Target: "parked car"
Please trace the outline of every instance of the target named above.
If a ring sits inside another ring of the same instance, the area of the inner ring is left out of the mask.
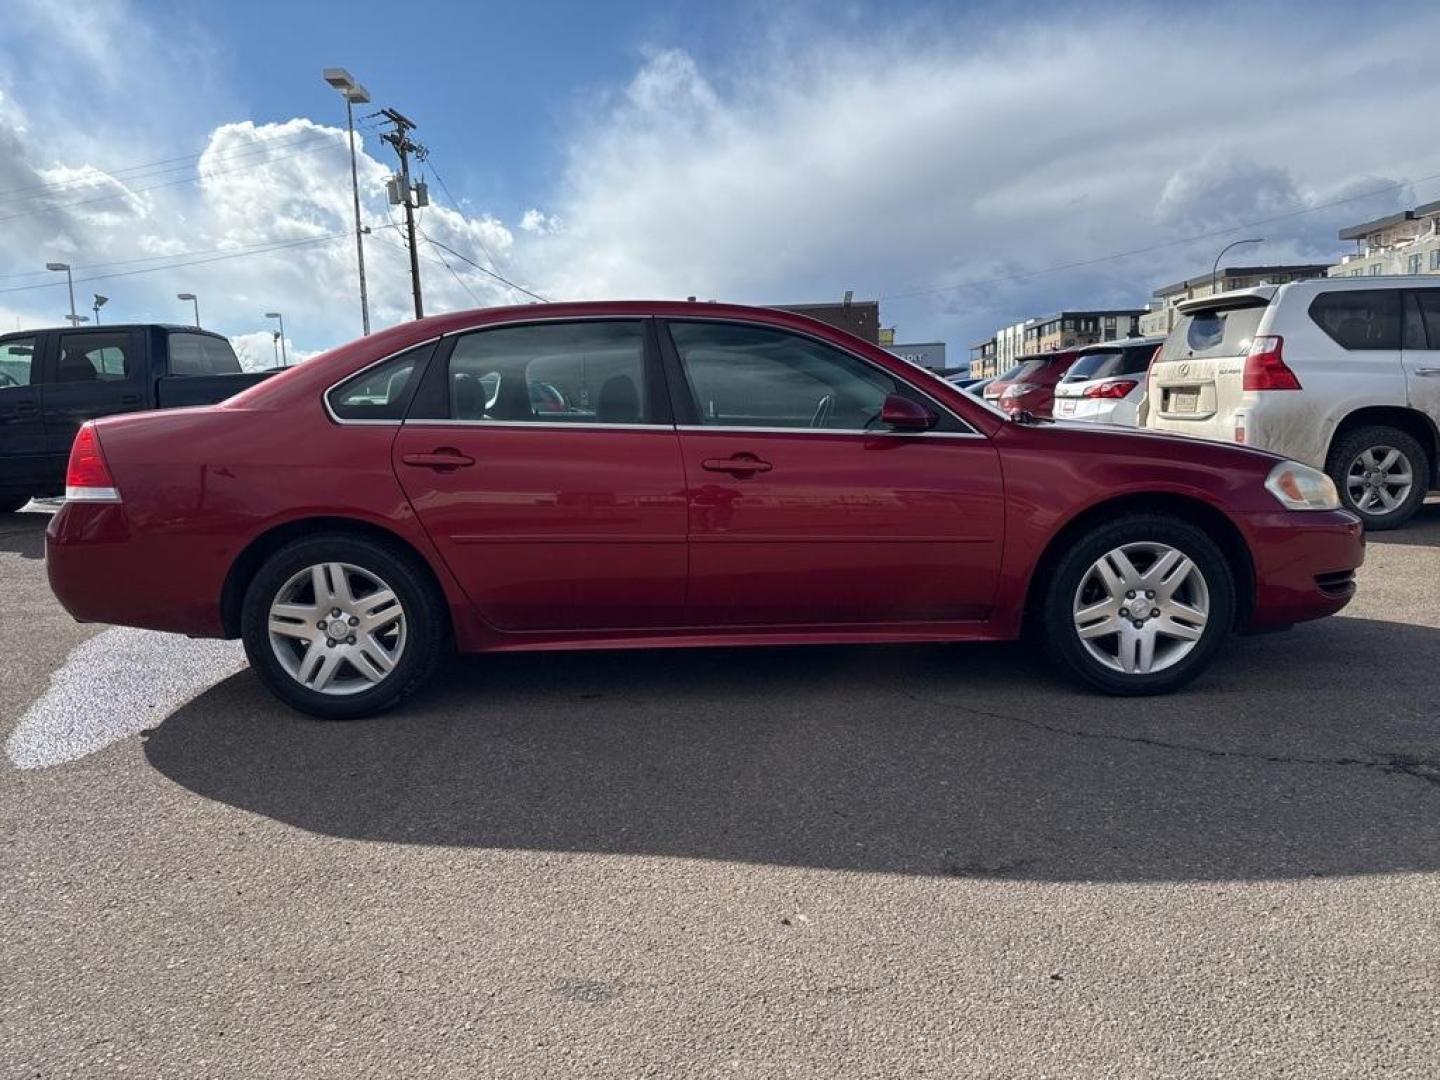
[[[252,666],[279,698],[318,717],[353,718],[393,705],[420,688],[451,641],[466,652],[670,646],[998,640],[1032,628],[1065,671],[1109,693],[1169,691],[1201,673],[1232,629],[1275,627],[1336,612],[1352,598],[1363,533],[1322,472],[1250,448],[1010,417],[853,335],[790,312],[716,304],[612,302],[498,308],[433,317],[386,329],[289,370],[215,407],[109,418],[83,426],[71,452],[66,503],[47,528],[47,568],[54,593],[75,618],[243,640]],[[530,387],[553,385],[569,404],[563,412],[536,410]]]
[[[1021,357],[1015,367],[992,381],[984,391],[985,399],[994,403],[1008,413],[1027,412],[1037,417],[1050,417],[1052,412],[1054,388],[1078,355],[1073,349]]]
[[[1180,318],[1150,372],[1148,428],[1258,446],[1325,470],[1335,482],[1344,505],[1359,514],[1369,529],[1389,529],[1404,524],[1416,513],[1429,490],[1440,487],[1440,279],[1424,276],[1326,278],[1236,291],[1180,304]]]
[[[1056,419],[1092,421],[1133,427],[1138,425],[1139,406],[1146,392],[1146,371],[1163,337],[1118,340],[1082,348],[1054,390],[1053,414]]]
[[[115,414],[217,402],[266,378],[273,372],[244,373],[227,338],[191,327],[156,325],[117,325],[94,329],[49,329],[0,335],[0,513],[13,512],[32,498],[60,495],[65,487],[66,463],[77,432],[85,420]]]

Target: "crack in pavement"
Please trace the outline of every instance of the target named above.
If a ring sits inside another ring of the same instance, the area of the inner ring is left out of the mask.
[[[902,690],[904,696],[915,702],[959,711],[977,717],[1019,724],[1038,731],[1081,739],[1127,743],[1196,754],[1212,758],[1231,758],[1277,764],[1359,768],[1389,775],[1415,778],[1440,788],[1440,761],[1409,755],[1395,755],[1383,760],[1348,757],[1330,758],[1313,758],[1272,755],[1235,750],[1225,750],[1193,744],[1167,741],[1146,736],[1091,731],[1079,728],[1068,728],[1020,716],[989,711],[922,695],[908,690]]]

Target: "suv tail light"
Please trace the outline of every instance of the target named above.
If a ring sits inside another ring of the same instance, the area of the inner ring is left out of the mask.
[[[1302,390],[1298,377],[1283,361],[1283,338],[1279,336],[1257,336],[1253,340],[1245,360],[1243,375],[1243,389],[1247,391],[1288,390]]]
[[[93,422],[87,421],[80,428],[72,445],[67,468],[65,499],[72,502],[120,502],[120,495],[105,459]]]
[[[1114,379],[1087,387],[1081,394],[1084,398],[1120,399],[1126,397],[1138,384],[1137,380],[1129,379]]]

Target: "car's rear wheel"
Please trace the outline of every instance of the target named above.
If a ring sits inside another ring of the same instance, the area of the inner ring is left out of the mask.
[[[1342,438],[1332,450],[1327,471],[1335,483],[1344,505],[1362,518],[1368,530],[1382,531],[1403,525],[1419,510],[1429,486],[1430,462],[1421,444],[1405,431],[1381,424],[1358,429]]]
[[[249,662],[269,688],[290,706],[323,719],[344,720],[368,716],[392,707],[418,690],[433,672],[445,646],[448,626],[441,597],[415,561],[377,541],[336,533],[296,541],[280,549],[263,563],[246,590],[242,611],[242,635]]]
[[[1131,515],[1097,527],[1077,539],[1060,557],[1042,598],[1044,634],[1050,655],[1066,672],[1107,693],[1129,695],[1165,693],[1188,682],[1206,669],[1231,629],[1235,609],[1234,575],[1223,552],[1204,531],[1182,519],[1159,515]]]

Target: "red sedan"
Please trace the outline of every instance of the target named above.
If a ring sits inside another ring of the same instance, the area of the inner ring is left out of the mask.
[[[1232,629],[1272,627],[1327,615],[1347,604],[1363,554],[1362,529],[1320,471],[1242,446],[1011,418],[862,340],[795,314],[735,306],[630,302],[559,304],[466,312],[407,323],[333,350],[213,407],[110,418],[85,426],[73,446],[66,503],[47,529],[47,565],[53,590],[74,617],[209,637],[241,637],[256,672],[287,703],[323,718],[355,718],[393,705],[419,688],[451,645],[464,652],[712,645],[999,640],[1033,629],[1062,668],[1101,689],[1126,695],[1170,690],[1204,670]]]
[[[1066,350],[1022,357],[1015,367],[1003,374],[985,387],[984,398],[1008,413],[1028,412],[1037,417],[1052,417],[1055,388],[1079,356],[1077,350]]]

